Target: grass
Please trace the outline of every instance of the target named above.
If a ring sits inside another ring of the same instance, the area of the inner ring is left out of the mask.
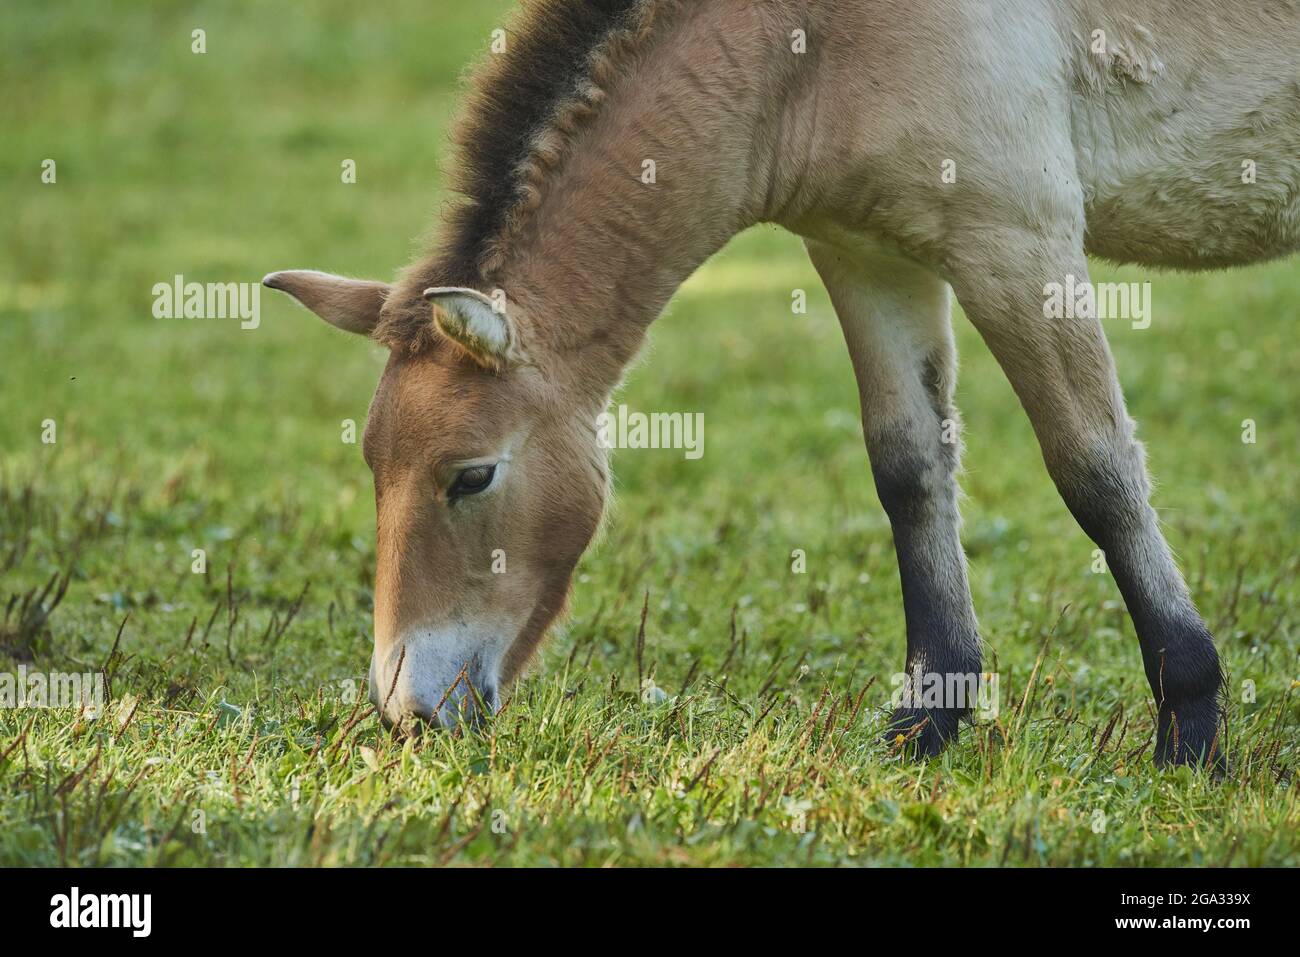
[[[704,412],[707,452],[696,462],[670,450],[616,453],[618,499],[604,540],[581,564],[570,620],[484,733],[389,738],[365,704],[374,554],[372,497],[358,446],[340,441],[343,419],[361,422],[384,356],[268,296],[256,331],[229,321],[153,319],[151,287],[180,273],[196,281],[254,281],[270,269],[301,266],[389,278],[436,219],[459,73],[485,46],[507,3],[399,2],[377,14],[341,0],[308,5],[146,3],[121,8],[86,1],[5,9],[0,39],[4,147],[0,162],[0,670],[105,671],[113,699],[99,714],[0,708],[0,863],[51,865],[521,864],[1298,865],[1297,796],[1297,448],[1295,315],[1300,283],[1293,261],[1231,273],[1182,276],[1098,267],[1095,278],[1153,282],[1152,328],[1111,323],[1112,345],[1159,484],[1155,500],[1230,672],[1232,770],[1224,781],[1150,766],[1152,716],[1133,628],[1111,581],[1091,572],[1092,547],[1059,503],[1011,390],[965,319],[958,319],[967,436],[965,533],[989,666],[1001,674],[1003,712],[932,763],[907,764],[878,740],[891,676],[903,663],[903,619],[890,533],[869,478],[850,367],[832,311],[796,239],[769,228],[742,235],[683,288],[619,398],[636,409]],[[662,703],[641,703],[639,674],[667,692]],[[808,315],[791,315],[791,289],[808,290]],[[57,183],[40,183],[43,159],[57,160]],[[206,29],[207,53],[190,53],[193,29]],[[357,183],[340,183],[342,160],[356,160]],[[807,574],[791,573],[792,550],[807,552]],[[1255,420],[1258,441],[1242,443],[1242,420]],[[206,550],[206,572],[191,571],[193,549]],[[57,442],[40,441],[45,419],[55,420]]]

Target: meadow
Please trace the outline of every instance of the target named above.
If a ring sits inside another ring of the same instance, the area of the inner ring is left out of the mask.
[[[374,553],[371,479],[345,422],[361,427],[385,355],[267,291],[255,330],[232,320],[155,318],[152,287],[174,279],[253,283],[270,270],[303,267],[388,279],[436,229],[451,155],[446,137],[468,64],[482,56],[509,3],[398,0],[373,10],[350,3],[17,3],[0,14],[0,669],[102,673],[110,699],[100,710],[0,708],[0,865],[1300,865],[1300,680],[1297,505],[1300,272],[1295,261],[1192,277],[1095,264],[1095,280],[1151,283],[1152,324],[1107,323],[1113,349],[1157,482],[1155,503],[1229,671],[1231,769],[1223,780],[1151,766],[1153,716],[1133,628],[1116,589],[1057,496],[1013,392],[964,316],[957,319],[966,446],[964,535],[989,668],[1000,675],[1001,709],[935,761],[910,763],[880,737],[893,674],[903,667],[904,625],[891,533],[870,479],[850,366],[834,314],[797,238],[768,227],[741,235],[681,289],[616,399],[633,409],[704,413],[704,455],[653,449],[615,452],[616,497],[603,539],[579,567],[570,615],[496,718],[480,732],[397,737],[382,730],[366,698]]]

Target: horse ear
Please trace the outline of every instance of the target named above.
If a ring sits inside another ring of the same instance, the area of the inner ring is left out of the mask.
[[[286,292],[329,324],[349,332],[369,336],[378,324],[381,309],[390,291],[390,285],[381,282],[357,280],[309,270],[294,270],[271,273],[263,278],[262,285]]]
[[[462,287],[432,287],[424,290],[423,297],[433,304],[434,320],[439,330],[484,367],[498,371],[518,361],[519,352],[517,339],[504,306],[504,299],[493,299],[474,289]]]

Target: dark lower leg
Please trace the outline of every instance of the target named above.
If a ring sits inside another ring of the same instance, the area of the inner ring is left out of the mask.
[[[1164,763],[1221,763],[1223,747],[1220,735],[1220,690],[1223,678],[1213,639],[1192,602],[1147,499],[1147,488],[1140,444],[1125,435],[1108,448],[1096,449],[1051,469],[1065,501],[1082,528],[1105,553],[1108,566],[1124,598],[1138,636],[1145,672],[1158,709],[1156,760]]]
[[[974,708],[981,667],[979,638],[967,580],[965,560],[960,541],[956,482],[957,446],[941,442],[940,419],[916,429],[897,429],[868,437],[876,488],[891,522],[899,565],[907,632],[906,674],[895,682],[897,706],[886,730],[887,741],[920,755],[934,755],[957,736],[959,721]]]

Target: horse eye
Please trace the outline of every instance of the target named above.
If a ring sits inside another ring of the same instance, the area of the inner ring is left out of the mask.
[[[491,485],[495,471],[495,465],[481,465],[465,469],[459,473],[449,492],[450,497],[457,497],[476,494],[483,491]]]

